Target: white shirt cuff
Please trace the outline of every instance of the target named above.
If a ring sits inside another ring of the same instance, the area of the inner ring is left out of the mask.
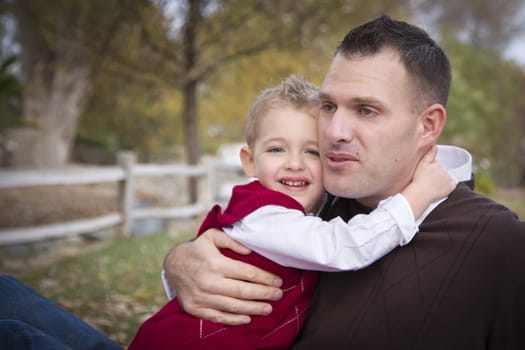
[[[416,224],[412,209],[406,199],[402,194],[399,193],[391,197],[380,202],[378,207],[388,211],[394,219],[402,234],[403,238],[399,245],[406,245],[411,241],[419,229]]]
[[[164,290],[169,300],[173,299],[176,295],[175,291],[171,290],[171,288],[170,288],[166,277],[166,273],[164,269],[162,269],[161,275],[161,279]]]

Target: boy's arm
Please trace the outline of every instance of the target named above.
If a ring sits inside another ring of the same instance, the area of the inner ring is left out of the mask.
[[[225,232],[237,241],[269,259],[285,266],[310,270],[327,271],[356,270],[373,263],[399,245],[405,244],[412,239],[417,230],[412,210],[402,195],[399,194],[381,202],[377,209],[366,215],[357,215],[347,222],[338,217],[326,222],[316,216],[305,216],[302,212],[275,205],[269,205],[258,209],[230,228],[224,228]]]

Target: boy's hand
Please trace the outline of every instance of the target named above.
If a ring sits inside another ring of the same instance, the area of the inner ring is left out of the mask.
[[[413,175],[412,182],[404,189],[402,193],[409,203],[413,211],[414,217],[417,219],[431,203],[444,198],[450,194],[455,188],[457,184],[455,180],[451,177],[443,166],[439,162],[436,158],[437,152],[437,146],[432,146],[422,158],[418,164]]]
[[[237,325],[249,323],[251,318],[247,315],[266,315],[271,313],[271,305],[257,300],[279,300],[282,296],[282,292],[278,287],[283,282],[276,276],[251,265],[225,257],[220,252],[217,248],[228,248],[240,254],[249,254],[250,250],[236,242],[222,231],[212,229],[207,231],[192,241],[179,244],[172,249],[166,258],[164,266],[169,285],[176,292],[178,301],[186,312],[197,317],[229,325]]]
[[[428,199],[432,202],[439,200],[449,195],[455,188],[457,184],[455,180],[449,175],[447,171],[436,158],[437,152],[437,146],[433,146],[423,157],[418,164],[414,173],[411,185],[416,186],[416,190],[421,191],[421,194],[428,193]]]

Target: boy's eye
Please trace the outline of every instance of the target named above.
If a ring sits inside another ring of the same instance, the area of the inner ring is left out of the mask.
[[[322,112],[333,113],[336,111],[336,107],[333,103],[327,102],[323,102],[320,107],[320,108]]]
[[[321,156],[320,155],[319,151],[314,149],[309,149],[311,150],[306,150],[306,153],[312,155],[316,156],[317,157]]]
[[[284,149],[281,147],[271,147],[266,151],[272,153],[277,153],[284,152]]]

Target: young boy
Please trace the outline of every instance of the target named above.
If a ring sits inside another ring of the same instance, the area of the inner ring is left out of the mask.
[[[455,183],[435,160],[435,148],[427,153],[416,170],[412,181],[403,192],[384,201],[371,214],[358,216],[346,223],[339,218],[326,222],[315,216],[321,206],[324,193],[320,155],[317,139],[317,116],[319,109],[318,88],[297,76],[290,76],[278,87],[265,90],[254,102],[249,112],[246,133],[248,147],[242,148],[240,158],[246,175],[257,179],[247,184],[236,186],[224,213],[219,206],[213,207],[199,229],[199,234],[212,227],[222,229],[233,236],[252,235],[264,238],[265,232],[276,229],[284,236],[291,230],[304,231],[304,240],[275,249],[281,256],[286,255],[290,267],[284,267],[264,258],[277,254],[269,249],[252,248],[255,252],[245,257],[228,250],[223,251],[227,256],[254,264],[281,277],[283,281],[283,299],[272,303],[273,311],[271,315],[254,317],[249,325],[232,327],[195,318],[185,313],[175,298],[149,319],[143,323],[128,349],[288,349],[302,326],[315,285],[317,272],[301,270],[310,269],[328,271],[353,270],[365,267],[383,256],[397,246],[407,244],[417,232],[415,221],[431,203],[448,195],[455,188]]]

